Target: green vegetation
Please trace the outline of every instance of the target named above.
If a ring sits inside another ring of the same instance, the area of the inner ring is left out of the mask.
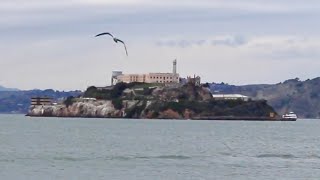
[[[88,97],[93,98],[107,100],[120,99],[118,98],[124,99],[120,97],[122,96],[124,90],[128,88],[131,89],[140,89],[142,90],[137,90],[137,94],[139,94],[143,96],[146,95],[151,95],[152,90],[153,89],[149,87],[153,87],[157,84],[137,83],[139,82],[132,83],[128,83],[130,84],[119,82],[121,83],[118,83],[112,87],[109,88],[99,89],[93,86],[89,87],[86,91],[85,90],[84,97]]]
[[[74,102],[74,97],[72,96],[68,96],[70,97],[67,97],[65,101],[64,102],[64,103],[66,106],[67,107],[71,106]]]
[[[114,108],[119,110],[123,108],[122,100],[118,99],[114,99],[113,98],[112,103],[114,107]]]

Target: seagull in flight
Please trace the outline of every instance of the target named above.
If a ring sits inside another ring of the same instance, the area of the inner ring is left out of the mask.
[[[118,43],[119,42],[123,44],[126,52],[127,57],[128,55],[128,54],[126,46],[124,42],[125,41],[123,41],[119,39],[114,37],[111,33],[107,32],[103,32],[103,33],[98,34],[94,37],[104,36],[102,35],[108,35],[112,37],[114,41],[114,42]]]

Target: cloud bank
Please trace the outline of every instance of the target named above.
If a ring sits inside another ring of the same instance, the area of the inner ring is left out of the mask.
[[[2,0],[0,8],[0,37],[2,41],[0,45],[0,78],[1,85],[23,89],[42,88],[75,89],[83,89],[91,85],[107,85],[112,70],[116,69],[134,73],[145,72],[165,72],[171,70],[171,61],[177,57],[180,74],[184,76],[196,74],[201,75],[204,81],[226,82],[238,84],[259,83],[273,83],[298,76],[302,79],[318,77],[319,61],[320,25],[318,19],[320,12],[320,1],[311,0],[307,2],[295,0],[271,0],[267,2],[260,0],[204,0],[195,2],[190,0],[166,0],[162,1],[140,0],[112,0],[108,1],[100,0],[55,1],[43,0]],[[94,34],[108,30],[125,41],[128,46],[129,57],[124,56],[122,48],[106,38],[95,39]]]

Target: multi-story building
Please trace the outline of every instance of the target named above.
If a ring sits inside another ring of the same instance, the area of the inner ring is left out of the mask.
[[[147,74],[125,74],[117,76],[117,81],[120,82],[124,82],[128,83],[135,82],[154,83],[178,83],[179,81],[179,74],[167,73],[149,73]]]
[[[111,83],[113,84],[116,82],[122,82],[129,83],[134,82],[153,83],[179,83],[179,74],[178,74],[176,69],[177,65],[177,61],[175,59],[173,62],[173,72],[171,73],[157,73],[137,74],[122,74],[122,72],[118,71],[114,71],[112,75]]]

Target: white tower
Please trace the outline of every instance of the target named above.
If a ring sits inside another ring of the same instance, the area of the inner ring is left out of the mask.
[[[173,74],[176,75],[177,71],[177,62],[176,58],[173,62]]]
[[[112,71],[111,81],[111,85],[115,85],[117,82],[117,77],[120,75],[122,75],[122,71]]]

